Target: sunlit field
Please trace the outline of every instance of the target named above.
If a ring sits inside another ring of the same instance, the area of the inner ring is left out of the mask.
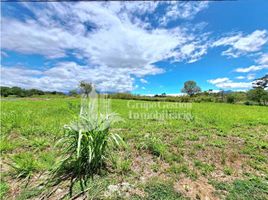
[[[81,190],[79,183],[75,183],[73,189],[74,198],[103,199],[203,199],[207,198],[212,199],[268,199],[268,107],[262,106],[252,106],[218,103],[203,103],[183,104],[134,101],[113,99],[111,103],[112,111],[119,114],[122,120],[112,126],[110,131],[121,136],[126,144],[119,147],[111,147],[114,149],[107,156],[106,167],[90,180],[85,194],[80,195]],[[63,180],[57,185],[46,184],[51,178],[50,174],[62,155],[62,151],[58,147],[56,143],[64,134],[63,126],[74,120],[79,114],[80,98],[30,98],[28,99],[1,99],[1,142],[0,146],[2,154],[1,167],[2,178],[0,194],[3,199],[69,199],[69,180]],[[173,118],[168,116],[161,118],[146,118],[146,113],[163,112],[168,113],[181,113],[189,117]]]

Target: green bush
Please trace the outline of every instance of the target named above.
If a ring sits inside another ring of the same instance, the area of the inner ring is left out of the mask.
[[[236,98],[235,100],[235,98],[236,97],[231,94],[230,94],[228,95],[227,96],[227,103],[235,103]]]

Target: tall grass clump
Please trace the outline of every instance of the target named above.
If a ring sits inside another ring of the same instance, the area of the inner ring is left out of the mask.
[[[104,167],[112,146],[119,146],[123,144],[121,137],[117,134],[110,132],[111,125],[120,119],[115,113],[109,113],[108,107],[109,103],[107,99],[99,99],[97,94],[90,92],[92,93],[82,95],[81,107],[80,114],[77,120],[68,125],[65,125],[65,135],[59,142],[63,148],[63,153],[64,157],[56,171],[62,171],[70,173],[72,180],[79,180],[82,188],[87,185],[88,178],[93,178],[93,175],[99,173]]]

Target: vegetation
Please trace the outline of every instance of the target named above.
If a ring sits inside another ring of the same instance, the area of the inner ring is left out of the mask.
[[[91,83],[86,83],[88,82],[81,81],[80,84],[80,86],[82,94],[84,94],[88,96],[90,92],[91,92],[93,87]]]
[[[246,92],[242,92],[226,91],[214,92],[212,90],[201,92],[201,88],[197,85],[195,81],[186,81],[183,88],[181,90],[182,92],[187,94],[187,96],[168,96],[165,92],[159,95],[157,94],[153,96],[140,95],[136,95],[129,93],[117,93],[109,94],[107,98],[116,99],[121,99],[153,101],[183,102],[198,102],[196,103],[205,102],[230,103],[233,104],[235,103],[249,105],[257,104],[262,105],[268,105],[268,92],[267,88],[268,80],[268,75],[265,76],[257,79],[253,82],[253,89]],[[9,96],[26,97],[35,96],[37,97],[49,95],[57,95],[78,97],[82,94],[86,94],[87,97],[91,91],[93,87],[92,83],[87,83],[83,81],[79,84],[80,88],[69,91],[68,95],[63,93],[54,91],[52,92],[46,92],[39,90],[33,89],[27,90],[16,87],[9,88],[7,87],[1,87],[1,96],[7,97]]]
[[[197,85],[195,81],[186,81],[184,84],[184,86],[181,90],[181,92],[186,93],[191,96],[199,92],[201,92],[201,88],[198,86]]]
[[[64,94],[55,92],[45,92],[33,89],[27,90],[16,87],[1,87],[1,95],[5,97],[12,96],[1,100],[1,136],[0,149],[3,156],[1,164],[3,173],[0,186],[0,197],[4,199],[34,199],[39,198],[66,199],[69,193],[71,199],[75,199],[79,197],[97,199],[201,199],[209,197],[211,199],[268,199],[268,192],[267,175],[268,177],[267,157],[268,141],[266,136],[268,128],[268,108],[267,75],[254,81],[253,89],[247,92],[218,92],[208,91],[202,92],[194,81],[186,81],[182,90],[189,95],[173,97],[163,94],[152,97],[120,93],[107,95],[111,100],[112,109],[115,113],[111,114],[98,108],[99,100],[90,95],[95,86],[84,82],[80,82],[80,89],[69,93],[70,97]],[[157,117],[145,118],[146,114],[151,114]],[[13,98],[20,97],[46,97],[44,98]],[[138,117],[130,118],[130,110],[133,115]],[[82,91],[86,95],[79,95]]]
[[[249,91],[248,90],[247,96],[248,94],[248,99],[259,103],[260,105],[263,104],[261,105],[266,105],[268,101],[268,91],[267,91],[262,88],[257,88],[253,89]]]
[[[105,161],[106,156],[109,156],[106,151],[111,151],[111,142],[118,146],[123,143],[121,138],[118,134],[109,132],[111,124],[116,121],[117,117],[113,114],[109,114],[95,113],[92,112],[92,100],[85,96],[83,101],[85,101],[85,107],[81,104],[81,109],[79,119],[69,125],[65,125],[65,133],[63,137],[59,141],[63,150],[62,153],[63,157],[57,170],[54,176],[58,176],[60,172],[61,173],[70,174],[72,181],[78,180],[80,181],[81,189],[85,190],[84,189],[87,185],[88,179],[93,178],[94,174],[100,173],[100,170],[104,167]],[[88,95],[90,91],[86,91],[89,92],[85,95]],[[71,186],[72,188],[73,182]]]
[[[76,126],[80,119],[74,121],[74,115],[79,116],[81,103],[80,98],[65,98],[40,99],[22,98],[1,101],[1,138],[2,166],[1,195],[3,199],[38,199],[48,195],[50,199],[68,199],[69,189],[71,182],[67,172],[73,171],[79,177],[73,177],[78,180],[85,174],[90,174],[95,179],[87,178],[87,186],[83,185],[86,192],[82,193],[79,181],[73,183],[73,197],[89,197],[95,199],[173,199],[202,198],[206,195],[211,199],[267,199],[267,178],[268,174],[267,157],[268,142],[266,137],[268,128],[268,107],[255,105],[249,106],[244,105],[208,102],[192,103],[190,107],[179,107],[176,102],[130,101],[134,105],[150,104],[148,108],[136,107],[128,107],[128,100],[112,99],[111,104],[113,112],[117,112],[124,121],[115,124],[107,130],[103,129],[86,130],[79,132]],[[142,113],[146,112],[187,113],[193,116],[191,120],[167,118],[163,119],[129,119],[129,113],[130,108],[134,112]],[[57,186],[44,184],[48,180],[58,163],[62,163],[63,156],[67,158],[65,172],[60,175],[61,181]],[[127,144],[127,148],[120,148],[112,141],[117,133]],[[194,95],[190,98],[207,98],[211,98],[210,94],[203,93]],[[237,93],[237,98],[244,98],[244,93]],[[108,144],[103,150],[99,144]],[[103,169],[97,172],[93,174],[94,169]],[[69,124],[66,129],[62,128],[65,124]],[[156,103],[160,103],[158,107],[153,107]],[[87,173],[88,167],[92,170]],[[169,97],[158,97],[164,99]]]
[[[44,95],[48,94],[55,95],[64,95],[63,93],[55,91],[50,92],[48,91],[44,91],[36,89],[23,89],[19,87],[8,87],[0,86],[1,96],[6,97],[13,95],[19,97],[28,97],[36,95]]]

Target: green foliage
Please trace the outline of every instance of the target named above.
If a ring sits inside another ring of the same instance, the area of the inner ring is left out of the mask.
[[[227,103],[235,103],[236,100],[234,95],[230,94],[228,94],[227,97]]]
[[[268,185],[267,181],[262,180],[258,178],[251,178],[253,179],[245,180],[235,180],[233,184],[226,199],[227,200],[263,200],[268,198]]]
[[[146,150],[147,148],[152,154],[157,156],[159,157],[163,157],[166,152],[166,145],[162,142],[160,138],[154,136],[150,136],[146,138],[144,146]]]
[[[223,169],[224,173],[224,174],[228,175],[232,175],[233,174],[233,170],[229,167],[224,167],[224,171]]]
[[[21,192],[17,198],[15,199],[17,200],[21,200],[32,199],[37,196],[42,192],[42,190],[38,188],[23,188]]]
[[[148,184],[145,188],[144,190],[148,195],[146,199],[149,200],[177,200],[184,199],[179,193],[175,192],[172,185],[168,183],[164,182],[157,181],[153,181],[153,182]]]
[[[247,95],[248,93],[248,99],[254,101],[258,102],[260,104],[266,105],[266,104],[268,101],[268,91],[261,88],[256,88],[254,89],[253,89],[249,91],[248,91]]]
[[[91,198],[91,191],[101,199],[103,193],[110,184],[115,184],[123,179],[131,183],[144,175],[146,179],[146,173],[136,173],[136,165],[143,170],[152,170],[162,174],[173,180],[185,176],[195,179],[204,174],[208,177],[214,165],[208,166],[202,165],[214,162],[214,158],[205,163],[194,163],[196,159],[204,160],[212,158],[207,153],[211,154],[231,147],[236,156],[247,156],[247,162],[243,162],[244,173],[267,174],[267,141],[263,140],[266,136],[268,121],[268,107],[255,105],[249,106],[234,104],[218,103],[192,103],[191,113],[195,116],[193,121],[168,119],[164,121],[150,120],[134,120],[128,118],[128,112],[127,101],[123,100],[111,99],[112,110],[119,114],[126,122],[115,124],[109,132],[121,134],[130,145],[132,151],[128,152],[123,149],[118,150],[117,146],[110,140],[103,162],[102,169],[106,167],[114,173],[104,176],[103,169],[100,176],[94,176],[94,180],[90,180],[87,186],[93,188],[88,192]],[[55,166],[60,156],[66,157],[73,153],[66,150],[67,154],[62,154],[61,145],[55,147],[55,141],[71,133],[64,132],[62,128],[64,124],[68,124],[79,111],[80,103],[80,98],[53,98],[40,100],[24,99],[4,99],[1,103],[1,146],[4,163],[13,163],[13,157],[22,155],[28,150],[33,158],[21,165],[22,160],[27,160],[27,157],[18,159],[19,170],[9,167],[3,167],[5,178],[8,182],[12,179],[16,181],[12,175],[26,174],[19,177],[34,177],[29,182],[29,186],[36,183],[35,175],[39,175],[40,171],[45,173],[40,179],[46,178],[46,174]],[[227,167],[229,156],[225,157],[225,162],[220,163],[221,155],[217,163],[221,166],[215,172],[221,171],[229,176],[234,176],[233,169]],[[21,193],[21,198],[38,198],[38,194],[28,188]],[[153,163],[148,163],[142,158],[155,151],[162,159],[153,158]],[[115,167],[111,170],[109,161],[110,153],[118,155],[119,159]],[[233,183],[219,183],[217,188],[225,188],[225,190],[235,193]],[[93,184],[98,179],[102,180],[106,179],[107,183],[101,182],[97,190]],[[197,94],[191,97],[187,96],[190,101],[195,98],[205,97],[205,94]],[[75,185],[74,192],[80,193],[80,184],[76,181]],[[243,199],[243,193],[241,189],[235,197]],[[154,111],[162,112],[162,108],[152,108],[147,112]],[[161,102],[161,105],[176,105],[172,102]],[[77,160],[76,148],[74,148],[73,161]],[[68,143],[62,142],[62,149],[67,148]],[[136,185],[138,190],[142,190],[144,185]],[[258,192],[257,196],[264,198],[263,192]],[[175,110],[183,113],[186,109],[176,109]],[[144,103],[144,101],[136,101],[132,103]],[[152,143],[151,151],[147,146]],[[133,165],[133,173],[129,170]],[[140,108],[136,112],[143,112]],[[14,198],[18,199],[19,195],[17,194]],[[137,150],[139,144],[142,148]],[[70,110],[70,104],[74,106]],[[80,150],[81,154],[86,151]],[[263,185],[264,181],[258,184]],[[160,97],[164,99],[170,97]],[[226,155],[229,151],[224,151]],[[250,168],[250,173],[246,170]],[[257,182],[254,187],[258,187]],[[76,168],[72,167],[69,171]],[[141,198],[146,199],[146,196]]]
[[[116,165],[117,169],[120,173],[125,174],[129,173],[131,171],[131,167],[132,161],[129,159],[118,159]]]
[[[71,90],[69,92],[70,97],[71,96],[77,96],[78,95],[78,91],[75,89]]]
[[[85,93],[82,97],[80,114],[78,119],[69,125],[65,125],[65,133],[58,143],[62,150],[63,158],[54,172],[55,176],[58,176],[58,173],[66,173],[70,175],[74,181],[79,180],[81,185],[81,189],[84,189],[88,182],[89,178],[93,178],[94,174],[100,173],[105,166],[105,161],[107,155],[111,154],[112,146],[113,145],[119,146],[124,143],[119,135],[110,131],[111,125],[119,119],[117,115],[113,114],[103,114],[96,110],[97,107],[95,99],[87,98],[93,87],[89,84],[81,82],[81,86]],[[72,191],[72,184],[71,189]]]
[[[204,175],[206,175],[213,171],[215,167],[209,164],[201,162],[201,161],[196,160],[197,161],[194,161],[195,168],[196,166],[200,171],[201,169],[201,173]]]
[[[252,178],[244,180],[236,180],[232,183],[223,182],[211,181],[210,182],[215,188],[216,190],[220,191],[224,191],[225,195],[227,192],[226,200],[263,200],[268,198],[268,185],[267,181],[257,177],[252,177]]]
[[[0,143],[0,149],[1,153],[8,151],[11,151],[17,147],[17,143],[14,141],[8,139],[8,137],[5,137],[5,136],[1,138]]]
[[[47,92],[47,91],[45,92],[41,90],[35,89],[25,89],[18,87],[6,87],[0,86],[1,97],[2,96],[7,97],[13,95],[17,96],[18,97],[28,97],[36,95],[40,95],[51,94],[53,95],[58,94],[64,95],[64,93],[58,92],[57,91]]]
[[[186,81],[184,84],[184,86],[181,90],[181,92],[186,93],[191,96],[199,92],[201,92],[201,88],[198,86],[197,85],[195,81]]]
[[[188,177],[192,179],[196,179],[197,178],[197,174],[188,167],[190,166],[183,164],[173,164],[169,169],[169,171],[177,175],[184,174]]]
[[[33,175],[33,173],[39,170],[40,168],[39,164],[35,158],[33,153],[27,152],[23,153],[21,153],[17,154],[12,157],[12,163],[10,163],[10,166],[13,168],[14,172],[15,175],[20,178],[28,178]]]
[[[259,88],[264,89],[268,87],[268,74],[266,74],[266,75],[260,78],[256,79],[253,83],[253,88]]]
[[[117,145],[123,142],[120,136],[109,131],[110,125],[109,119],[107,119],[101,123],[109,123],[104,129],[102,124],[98,124],[98,126],[93,129],[89,128],[93,122],[84,119],[83,126],[88,126],[88,129],[85,128],[81,129],[79,123],[70,125],[66,127],[66,133],[60,141],[62,143],[63,151],[63,155],[67,157],[62,161],[59,170],[66,168],[75,176],[82,180],[86,184],[88,178],[93,177],[94,173],[99,173],[102,167],[104,167],[104,163],[109,146],[113,143]]]
[[[82,91],[82,94],[83,92],[86,96],[87,95],[92,91],[93,87],[91,83],[88,83],[84,81],[81,81],[80,83],[80,87]]]
[[[0,182],[0,199],[4,199],[5,194],[8,192],[9,187],[6,182],[5,183],[2,179]]]

